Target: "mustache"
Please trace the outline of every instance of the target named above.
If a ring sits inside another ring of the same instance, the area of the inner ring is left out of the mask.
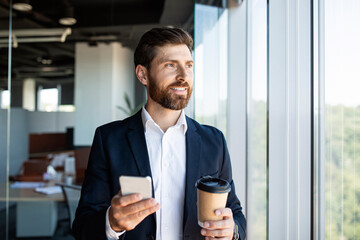
[[[168,86],[168,88],[178,88],[185,87],[190,88],[190,87],[188,83],[189,82],[180,83],[179,81],[178,83],[174,83]]]

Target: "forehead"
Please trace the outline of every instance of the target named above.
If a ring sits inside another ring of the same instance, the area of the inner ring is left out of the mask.
[[[181,44],[177,45],[165,45],[160,47],[156,47],[155,53],[156,53],[154,60],[158,62],[170,60],[179,60],[192,61],[192,55],[188,47],[184,44]]]

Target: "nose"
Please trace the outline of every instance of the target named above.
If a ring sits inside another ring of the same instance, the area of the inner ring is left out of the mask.
[[[179,81],[189,81],[192,77],[192,71],[190,71],[184,66],[179,66],[178,70],[177,79]]]

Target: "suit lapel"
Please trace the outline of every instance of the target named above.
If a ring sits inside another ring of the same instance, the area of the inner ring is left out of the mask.
[[[142,121],[141,116],[141,110],[134,116],[133,121],[130,122],[129,126],[129,130],[127,135],[128,139],[137,167],[140,174],[140,176],[152,176],[147,148]]]
[[[189,212],[191,211],[191,207],[197,203],[195,198],[196,194],[195,187],[195,183],[197,180],[199,172],[199,166],[201,147],[201,137],[198,133],[196,128],[192,120],[187,117],[188,129],[186,133],[186,179],[185,192],[184,211],[183,226],[184,228],[186,223],[189,216]]]
[[[148,176],[152,177],[151,169],[150,164],[147,148],[143,125],[141,115],[142,108],[138,113],[135,114],[132,120],[129,124],[129,130],[127,135],[130,147],[132,151],[140,176]],[[152,214],[153,220],[156,227],[156,213]],[[152,196],[155,197],[153,181],[152,184]]]

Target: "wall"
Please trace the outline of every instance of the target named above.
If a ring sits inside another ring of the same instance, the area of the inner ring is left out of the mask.
[[[132,106],[134,107],[136,103],[135,100],[135,82],[139,82],[136,78],[135,73],[135,69],[133,61],[133,51],[127,48],[122,47],[120,43],[114,43],[113,67],[113,75],[112,100],[113,104],[112,109],[112,120],[125,119],[127,115],[116,107],[120,106],[124,107],[127,106],[124,97],[125,92],[127,93],[131,101]]]
[[[67,127],[73,127],[75,120],[75,112],[28,112],[27,116],[28,128],[28,133],[42,133],[61,132],[65,132]]]
[[[10,115],[11,119],[10,138],[10,166],[9,171],[11,176],[19,172],[22,162],[27,159],[28,147],[28,124],[26,119],[27,111],[20,108],[12,108]],[[0,109],[0,184],[2,184],[6,181],[7,143],[7,110]],[[5,202],[0,202],[0,210],[5,209]]]
[[[127,117],[115,107],[118,105],[125,106],[124,97],[124,93],[127,92],[132,102],[134,102],[134,77],[133,54],[132,50],[122,47],[120,43],[102,44],[100,43],[94,47],[84,43],[77,43],[75,49],[76,54],[75,69],[76,74],[75,79],[75,108],[76,106],[75,119],[74,145],[91,145],[95,128],[108,122]]]
[[[10,118],[11,116],[10,142],[10,174],[16,174],[19,170],[22,162],[27,159],[28,147],[28,130],[27,115],[27,111],[19,108],[12,108]],[[0,109],[0,114],[0,175],[0,181],[5,179],[6,162],[7,134],[7,110]]]

